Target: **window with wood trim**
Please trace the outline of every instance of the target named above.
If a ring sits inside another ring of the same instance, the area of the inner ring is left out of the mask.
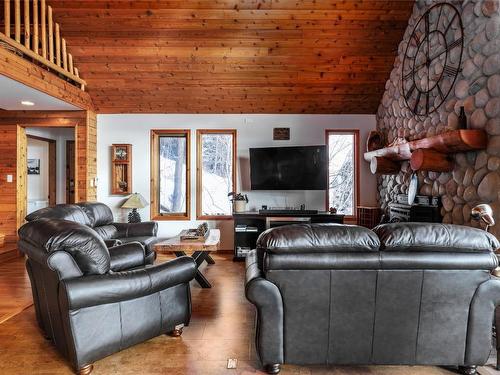
[[[190,220],[190,130],[172,130],[151,130],[151,218],[155,220]]]
[[[359,157],[358,153],[359,145],[359,130],[326,130],[326,141],[328,150],[329,164],[327,202],[327,208],[334,207],[337,209],[337,213],[345,215],[348,217],[355,217],[359,193]]]
[[[235,190],[236,184],[236,130],[197,130],[197,219],[222,219],[231,218],[232,210],[231,203],[228,198],[228,193]]]

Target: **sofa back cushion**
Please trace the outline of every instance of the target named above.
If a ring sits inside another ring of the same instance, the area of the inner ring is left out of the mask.
[[[111,209],[106,205],[102,203],[96,202],[81,202],[77,204],[79,205],[86,213],[90,220],[92,227],[95,227],[112,224],[113,220],[113,215]]]
[[[405,222],[403,223],[393,223],[380,225],[374,228],[374,232],[378,235],[381,243],[381,250],[388,251],[440,252],[491,252],[500,247],[499,241],[491,234],[479,229],[470,227],[450,224],[430,223]]]
[[[379,240],[373,232],[366,228],[354,225],[332,224],[294,224],[268,229],[259,236],[257,243],[257,248],[274,254],[283,253],[318,253],[341,252],[367,252],[378,251],[380,244]]]
[[[110,268],[110,254],[102,238],[92,229],[84,225],[70,221],[63,220],[42,218],[28,223],[22,226],[19,230],[19,238],[33,245],[41,251],[48,253],[59,251],[64,251],[70,254],[75,260],[83,274],[87,275],[100,274],[104,274],[108,272]]]
[[[83,209],[77,205],[73,204],[58,204],[51,207],[46,207],[33,212],[26,216],[25,220],[29,222],[43,218],[73,221],[74,222],[85,225],[90,225],[91,223],[89,218]]]
[[[117,237],[117,228],[113,225],[104,225],[100,226],[97,226],[93,228],[94,230],[99,236],[105,240],[118,238]]]

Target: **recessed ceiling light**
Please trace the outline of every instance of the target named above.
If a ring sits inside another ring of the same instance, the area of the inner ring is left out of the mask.
[[[22,103],[21,104],[25,106],[34,106],[35,104],[35,103],[30,101],[24,100],[20,102]]]

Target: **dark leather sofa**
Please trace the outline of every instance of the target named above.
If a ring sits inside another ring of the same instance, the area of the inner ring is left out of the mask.
[[[145,264],[153,264],[156,257],[154,249],[154,245],[158,240],[157,233],[159,225],[155,222],[127,223],[118,223],[114,222],[112,211],[107,205],[97,202],[83,202],[75,204],[59,204],[52,207],[47,207],[33,212],[26,216],[26,221],[32,221],[44,218],[67,220],[79,223],[90,227],[98,233],[100,237],[104,239],[109,248],[118,244],[134,242],[139,242],[144,246],[146,253]]]
[[[379,226],[372,231],[362,227],[342,225],[295,225],[270,229],[260,236],[257,247],[247,258],[246,285],[246,298],[255,305],[257,310],[256,348],[261,361],[268,373],[279,373],[280,364],[363,365],[385,364],[392,365],[428,365],[459,366],[465,374],[475,374],[477,365],[485,364],[490,354],[492,325],[495,307],[500,303],[500,280],[490,274],[499,262],[493,252],[500,244],[492,235],[478,229],[453,225],[418,223],[398,223]]]
[[[31,221],[19,229],[19,248],[27,257],[26,267],[29,274],[38,324],[46,337],[51,340],[61,354],[69,360],[79,375],[90,374],[93,362],[118,351],[164,333],[170,333],[176,337],[183,331],[178,325],[187,325],[190,319],[191,307],[189,281],[193,279],[196,272],[196,265],[191,257],[183,257],[155,266],[146,265],[146,254],[142,245],[136,242],[119,245],[108,249],[101,237],[91,227],[75,222],[82,219],[80,210],[68,210],[81,217],[73,221],[43,218]]]

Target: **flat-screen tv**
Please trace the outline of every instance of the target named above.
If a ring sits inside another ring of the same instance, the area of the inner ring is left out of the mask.
[[[327,190],[327,149],[325,145],[318,146],[284,147],[256,148],[250,148],[250,154],[251,190]]]

